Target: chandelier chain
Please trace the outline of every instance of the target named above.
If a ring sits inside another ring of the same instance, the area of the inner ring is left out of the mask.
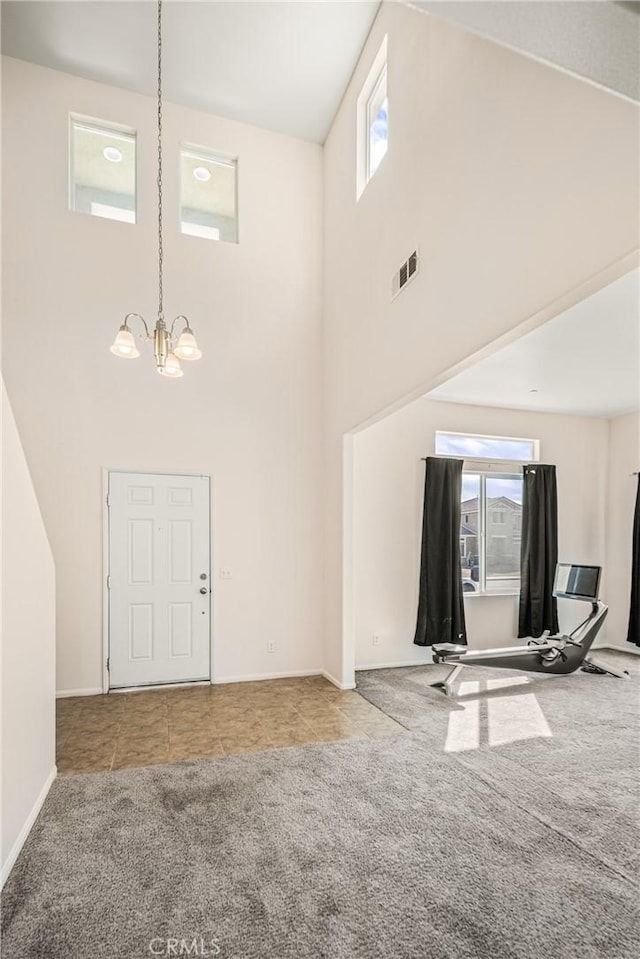
[[[162,53],[162,0],[158,0],[157,26],[158,34],[158,63],[157,86],[157,97],[158,101],[157,112],[158,136],[158,173],[157,177],[158,197],[158,318],[163,319],[163,240],[162,177]]]
[[[197,360],[203,355],[198,347],[187,317],[181,314],[175,318],[167,330],[163,312],[163,157],[162,129],[163,123],[162,68],[162,0],[157,0],[157,154],[158,246],[158,318],[152,332],[143,317],[137,313],[128,312],[111,348],[112,354],[125,359],[136,359],[140,354],[136,346],[133,334],[129,326],[129,321],[135,319],[140,321],[144,328],[143,340],[152,340],[157,371],[165,377],[178,378],[183,375],[179,360]],[[176,335],[176,328],[179,323],[184,323],[184,328]]]

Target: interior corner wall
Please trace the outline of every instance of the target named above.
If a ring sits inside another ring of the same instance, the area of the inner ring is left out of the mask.
[[[435,430],[524,437],[540,440],[540,461],[557,465],[559,512],[559,553],[560,561],[604,565],[608,424],[606,419],[559,415],[436,402],[421,398],[356,436],[354,514],[354,615],[357,668],[432,662],[429,650],[412,645],[417,611],[425,465],[421,457],[435,454]],[[469,648],[482,648],[506,645],[517,641],[518,595],[474,595],[466,593],[464,598]],[[560,602],[561,629],[568,631],[583,618],[583,606],[574,603]]]
[[[383,3],[324,147],[324,308],[326,669],[348,683],[353,677],[353,649],[343,638],[343,577],[343,436],[399,401],[429,387],[438,376],[638,248],[638,108],[634,104],[402,4]],[[389,147],[376,173],[356,203],[356,101],[373,59],[386,33],[388,42]],[[390,297],[391,277],[416,246],[420,252],[420,273],[392,303]]]
[[[29,830],[55,774],[55,574],[52,556],[15,422],[3,384],[2,389],[2,687],[2,757],[1,761],[2,809],[1,852],[3,882],[6,877]]]
[[[609,436],[606,555],[604,599],[610,605],[606,626],[606,644],[628,650],[636,648],[626,642],[630,604],[631,577],[632,535],[638,476],[634,475],[640,468],[640,415],[636,412],[612,419],[609,424]]]
[[[3,62],[4,324],[5,377],[57,565],[58,691],[100,691],[103,682],[102,608],[105,573],[102,566],[102,468],[212,474],[214,678],[218,681],[321,670],[322,552],[320,515],[321,349],[322,147],[169,103],[164,108],[164,296],[167,315],[188,314],[204,354],[178,381],[158,377],[149,345],[134,363],[116,359],[108,350],[125,313],[136,310],[154,324],[157,310],[156,113],[154,99],[5,57]],[[70,111],[137,129],[138,224],[134,225],[68,211],[68,132]],[[238,158],[239,244],[215,242],[179,233],[179,143],[197,144]],[[220,567],[232,569],[232,578],[219,579]]]

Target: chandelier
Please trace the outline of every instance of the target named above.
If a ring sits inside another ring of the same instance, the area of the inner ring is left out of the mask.
[[[129,325],[130,320],[140,320],[144,329],[138,336],[144,341],[152,341],[157,370],[161,375],[172,378],[183,377],[180,360],[192,361],[201,358],[202,354],[199,349],[193,332],[186,317],[182,315],[177,316],[168,328],[165,322],[163,310],[163,232],[162,209],[162,0],[158,0],[157,11],[157,50],[158,54],[157,93],[158,165],[157,184],[158,206],[158,318],[152,333],[143,317],[137,313],[128,313],[119,329],[114,342],[110,349],[113,354],[124,359],[134,359],[140,356],[133,333]]]

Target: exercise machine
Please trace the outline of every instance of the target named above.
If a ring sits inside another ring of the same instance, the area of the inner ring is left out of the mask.
[[[553,594],[557,597],[591,603],[591,611],[588,617],[568,635],[559,635],[533,639],[526,645],[477,650],[469,650],[466,646],[449,643],[435,644],[432,649],[434,663],[451,665],[452,669],[444,681],[433,685],[449,696],[455,695],[454,686],[464,666],[511,669],[529,672],[553,674],[569,674],[581,667],[586,671],[610,675],[619,678],[628,678],[628,671],[620,671],[596,661],[595,657],[588,654],[607,615],[608,607],[598,599],[601,567],[566,564],[558,564],[556,568]]]

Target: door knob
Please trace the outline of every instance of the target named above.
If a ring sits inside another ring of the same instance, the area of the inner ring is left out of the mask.
[[[201,594],[205,595],[208,593],[208,589],[205,587],[201,587],[199,591]]]

